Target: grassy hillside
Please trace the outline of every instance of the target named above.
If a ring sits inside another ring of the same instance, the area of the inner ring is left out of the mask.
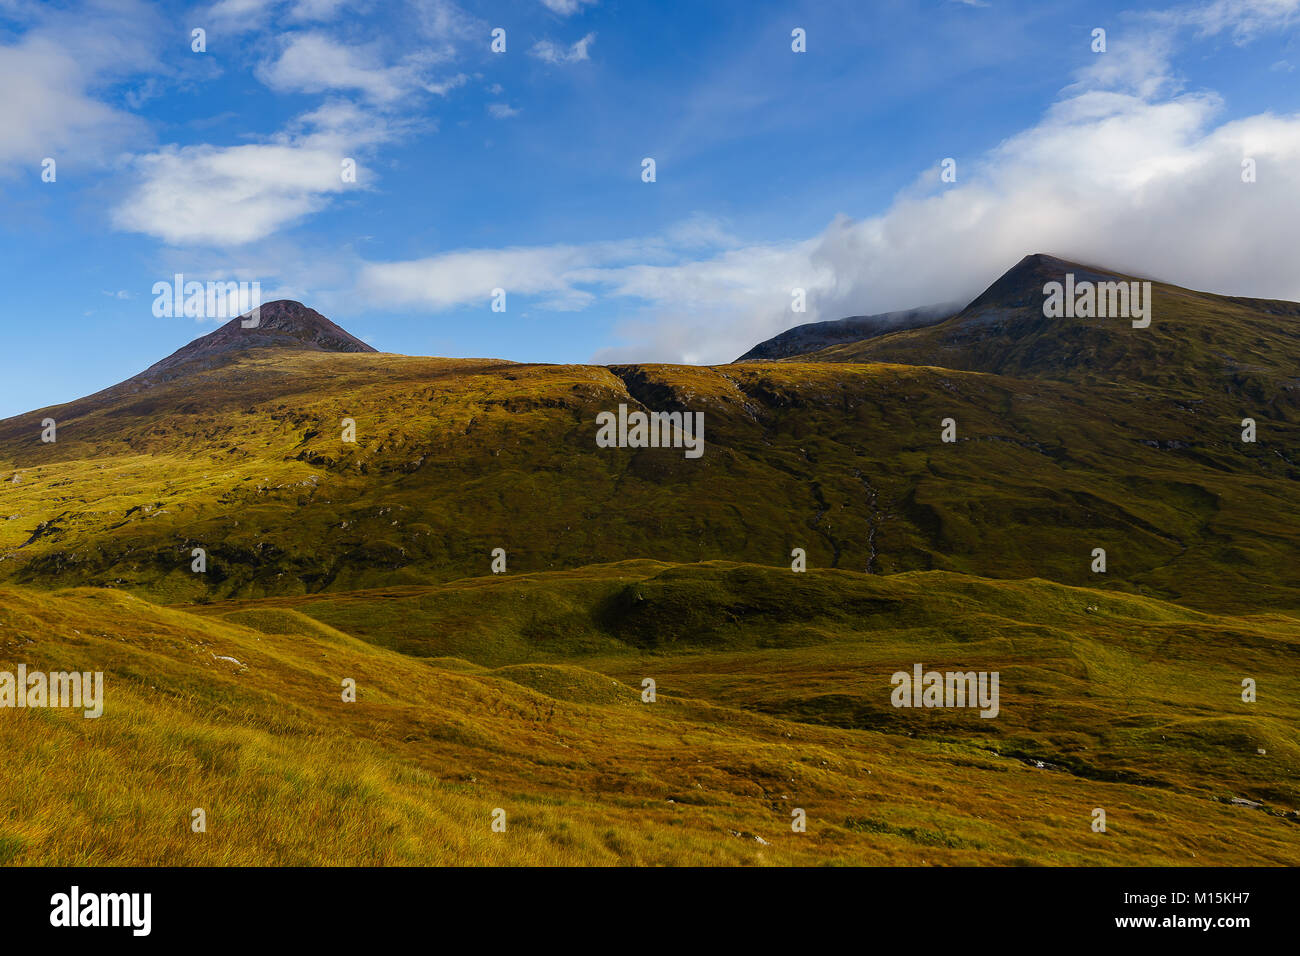
[[[682,562],[718,559],[787,566],[792,548],[805,548],[810,565],[887,573],[928,569],[1116,587],[1211,608],[1300,607],[1297,422],[1258,408],[1260,442],[1241,444],[1241,401],[1225,394],[1177,399],[1140,384],[1104,389],[916,367],[765,363],[714,368],[541,366],[352,354],[269,352],[140,391],[111,393],[0,423],[0,578],[36,586],[110,585],[169,602],[300,593],[455,579],[487,572],[492,548],[506,548],[511,571],[540,571],[637,558]],[[705,456],[689,461],[679,449],[603,449],[595,446],[595,416],[619,405],[705,412]],[[49,416],[59,423],[57,444],[40,442],[40,421]],[[208,573],[190,572],[194,547],[207,549]],[[1096,546],[1109,553],[1105,576],[1089,570]],[[957,443],[939,440],[944,418],[957,421]],[[357,442],[341,441],[343,418],[356,420]]]
[[[723,563],[685,566],[628,562],[567,572],[483,578],[430,587],[411,587],[208,606],[201,613],[236,621],[255,610],[291,610],[378,645],[422,658],[461,658],[483,667],[574,662],[635,684],[651,675],[667,691],[803,722],[968,743],[1052,764],[1077,775],[1249,797],[1288,807],[1300,806],[1300,751],[1293,729],[1300,720],[1300,636],[1295,615],[1224,617],[1110,591],[1066,587],[1042,580],[992,581],[944,572],[917,572],[886,576],[839,571],[793,571]],[[1001,671],[1003,703],[998,719],[984,720],[971,711],[898,709],[889,704],[890,675],[917,662],[934,669]],[[1242,703],[1240,682],[1248,676],[1267,689],[1267,702]]]
[[[0,735],[11,771],[0,785],[0,854],[7,863],[288,863],[873,864],[896,863],[1300,863],[1297,823],[1284,812],[1296,795],[1295,677],[1261,685],[1260,704],[1233,712],[1228,679],[1198,684],[1203,667],[1263,673],[1295,655],[1294,620],[1213,618],[1146,600],[1030,582],[1014,585],[923,574],[887,580],[833,571],[802,576],[743,566],[668,567],[643,564],[561,573],[555,602],[591,614],[591,598],[635,586],[653,617],[685,600],[705,627],[661,632],[665,644],[647,651],[632,610],[591,628],[610,632],[597,657],[567,645],[567,625],[550,637],[515,633],[531,619],[509,592],[547,593],[547,577],[458,583],[444,618],[432,594],[347,595],[334,602],[390,602],[389,621],[426,607],[404,630],[430,634],[429,653],[449,650],[435,635],[455,629],[476,599],[502,636],[498,646],[535,645],[512,664],[396,653],[322,622],[342,612],[281,599],[189,613],[109,591],[0,589],[0,668],[104,670],[107,704],[95,721],[56,710],[7,711]],[[847,717],[878,711],[889,690],[885,672],[917,658],[929,664],[1004,660],[1004,722],[896,710],[892,722]],[[925,593],[912,627],[827,635],[811,644],[773,602],[753,616],[752,630],[726,622],[755,575],[774,598],[851,591],[857,599],[887,602]],[[1069,642],[1037,620],[1059,614],[1100,622]],[[1082,729],[1080,714],[1110,712],[1119,694],[1132,714],[1128,723]],[[970,635],[936,634],[931,622],[977,606]],[[800,713],[830,685],[860,704]],[[1195,656],[1168,669],[1152,653],[1170,644]],[[645,675],[658,679],[658,700],[643,704],[638,691]],[[1107,833],[1089,829],[1094,807],[1107,809]],[[341,702],[343,678],[357,680],[357,703]],[[807,811],[807,833],[790,830],[793,808]],[[189,829],[195,807],[207,812],[207,833]],[[506,810],[507,832],[491,832],[492,810]],[[1062,761],[1039,768],[1028,757]]]
[[[788,361],[717,366],[551,366],[330,351],[346,332],[285,302],[260,347],[248,347],[235,323],[119,387],[0,423],[0,668],[104,670],[108,703],[98,720],[55,710],[0,709],[0,742],[13,769],[0,783],[0,863],[1149,864],[1300,864],[1300,380],[1294,304],[1225,299],[1159,285],[1151,329],[1095,321],[1043,324],[1040,282],[1060,264],[1032,256],[951,320]],[[914,666],[1000,674],[1000,714],[892,707],[890,675]],[[595,417],[618,408],[704,413],[706,450],[598,448]],[[1241,442],[1241,418],[1257,420],[1258,442]],[[194,807],[208,811],[208,833],[188,828]],[[506,573],[489,573],[495,548],[506,550]],[[793,809],[807,811],[807,833],[791,831]],[[507,811],[506,833],[491,831],[493,809]],[[793,550],[806,551],[807,573],[790,570]],[[356,703],[341,698],[345,678],[358,682]],[[1257,682],[1258,701],[1241,701],[1245,679]],[[1097,807],[1107,811],[1106,833],[1090,828]]]
[[[1050,318],[1043,315],[1044,284],[1063,281],[1067,271],[1081,281],[1150,281],[1150,277],[1139,277],[1040,255],[1027,256],[961,312],[939,324],[834,346],[793,359],[855,363],[882,362],[927,365],[1004,375],[1080,382],[1094,388],[1125,381],[1181,394],[1186,398],[1211,400],[1220,394],[1239,397],[1243,416],[1264,408],[1293,422],[1300,407],[1300,377],[1297,372],[1300,349],[1300,303],[1221,296],[1151,281],[1150,326],[1137,329],[1125,318]]]

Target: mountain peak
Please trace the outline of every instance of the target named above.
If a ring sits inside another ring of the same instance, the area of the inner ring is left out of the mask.
[[[1116,273],[1042,253],[1028,254],[1004,273],[965,308],[964,313],[971,314],[990,308],[1002,309],[1041,306],[1044,283],[1063,280],[1066,273],[1074,273],[1076,280],[1109,281],[1126,278]]]
[[[180,366],[197,362],[208,368],[231,355],[253,349],[271,348],[348,353],[377,351],[318,312],[297,301],[284,299],[263,304],[258,310],[239,316],[212,332],[194,340],[142,372],[135,378],[171,377]]]

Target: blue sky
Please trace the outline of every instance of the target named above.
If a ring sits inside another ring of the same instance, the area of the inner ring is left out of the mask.
[[[384,351],[542,361],[725,361],[789,325],[971,297],[1027,252],[1051,252],[1224,292],[1300,299],[1300,39],[1300,0],[1224,0],[1148,7],[1096,2],[632,2],[625,0],[392,1],[222,0],[216,4],[0,1],[0,261],[5,288],[0,417],[71,399],[122,380],[225,320],[154,316],[152,286],[178,272],[195,281],[259,281],[263,300],[297,298]],[[794,287],[807,290],[807,313],[790,311]],[[940,181],[943,158],[956,159],[957,182]],[[1243,156],[1257,162],[1258,181],[1242,183]],[[791,51],[791,29],[806,30],[807,52]],[[506,312],[490,310],[492,288],[506,289]],[[506,53],[489,49],[496,27],[506,30]],[[641,181],[644,157],[656,160],[656,182]],[[343,159],[356,161],[355,184],[338,175]],[[205,30],[206,52],[191,50],[193,29]],[[56,181],[41,181],[44,159],[56,160]],[[1091,49],[1096,27],[1106,29],[1106,52]]]

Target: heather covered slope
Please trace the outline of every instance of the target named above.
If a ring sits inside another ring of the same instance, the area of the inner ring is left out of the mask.
[[[485,573],[493,547],[506,548],[511,571],[539,571],[635,558],[683,562],[722,559],[788,567],[792,548],[805,548],[810,565],[886,573],[930,569],[1118,587],[1217,609],[1300,606],[1299,430],[1285,405],[1255,407],[1261,441],[1241,444],[1242,396],[1208,390],[1195,398],[1176,397],[1135,382],[1107,389],[909,366],[766,363],[711,368],[551,366],[263,349],[136,394],[102,395],[0,422],[0,579],[42,586],[108,585],[169,601],[297,593],[446,580]],[[688,409],[705,413],[705,455],[688,461],[680,449],[603,449],[595,446],[595,416],[622,403],[650,409]],[[208,573],[192,574],[190,553],[197,546],[208,550]],[[40,421],[58,420],[58,443],[40,442]],[[1108,551],[1106,575],[1089,571],[1094,547]],[[956,444],[939,440],[945,417],[957,422]],[[341,441],[344,418],[356,420],[356,443]]]
[[[1149,277],[1138,277],[1039,254],[1026,257],[956,315],[938,324],[835,346],[801,357],[809,361],[906,363],[1021,377],[1067,380],[1094,387],[1122,381],[1176,393],[1194,404],[1218,395],[1236,397],[1244,415],[1269,413],[1295,422],[1300,404],[1300,303],[1214,295],[1152,280],[1151,326],[1135,329],[1127,318],[1047,318],[1043,313],[1044,285],[1074,274],[1078,282],[1151,281]]]
[[[521,627],[536,653],[513,664],[396,653],[313,618],[322,609],[281,600],[192,611],[159,607],[111,590],[38,591],[0,587],[0,669],[103,670],[105,714],[91,721],[63,710],[6,710],[0,735],[10,772],[0,782],[0,862],[27,864],[1019,864],[1300,864],[1296,821],[1295,675],[1277,666],[1294,655],[1294,620],[1203,616],[1143,599],[1077,592],[1040,582],[1016,586],[925,575],[911,583],[845,572],[810,572],[807,578],[752,566],[658,567],[644,564],[456,584],[479,595],[425,603],[416,623],[434,640],[475,602],[481,626],[513,641]],[[656,613],[689,590],[705,631],[738,627],[726,617],[738,598],[696,604],[693,596],[743,591],[750,602],[791,587],[916,604],[910,627],[796,639],[797,627],[760,608],[744,633],[701,655],[699,644],[647,655],[637,640],[593,656],[566,645],[567,621],[528,614],[511,596],[522,588],[589,612],[573,595],[621,588],[630,576]],[[995,722],[960,713],[894,711],[879,719],[890,669],[917,659],[930,664],[1004,662],[1003,712]],[[395,627],[417,594],[336,595],[333,605],[371,602],[374,619]],[[1237,673],[1261,674],[1260,703],[1243,705],[1233,685]],[[934,629],[934,621],[980,608],[969,635]],[[641,701],[643,678],[658,680],[657,701]],[[357,680],[357,702],[341,701],[342,679]],[[192,809],[206,811],[207,833],[191,832]],[[1096,807],[1107,809],[1107,833],[1090,829]],[[807,833],[789,827],[795,807],[807,813]],[[506,833],[490,830],[495,808],[506,810]]]
[[[858,342],[894,331],[925,326],[938,323],[960,310],[960,304],[941,304],[922,308],[865,316],[854,316],[836,320],[808,323],[789,329],[758,344],[739,357],[736,362],[760,360],[789,359],[835,346]]]
[[[1296,615],[1209,615],[1151,599],[1041,581],[993,581],[945,572],[914,572],[887,576],[826,570],[804,572],[720,562],[686,565],[639,561],[561,572],[483,577],[439,585],[219,603],[198,610],[204,617],[243,622],[262,614],[296,612],[375,645],[430,660],[464,659],[487,669],[570,663],[619,677],[633,686],[652,675],[664,691],[802,722],[969,744],[1043,763],[1080,777],[1251,798],[1285,810],[1300,805],[1300,672],[1295,668],[1300,642]],[[1003,703],[995,720],[968,710],[913,711],[890,705],[890,675],[919,661],[927,668],[1000,671]],[[1249,676],[1268,692],[1253,704],[1241,701],[1241,680]]]

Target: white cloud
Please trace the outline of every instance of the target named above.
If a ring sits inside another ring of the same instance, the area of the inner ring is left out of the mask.
[[[102,164],[122,144],[148,136],[144,123],[133,115],[103,102],[96,94],[102,86],[155,69],[155,17],[150,10],[131,2],[108,7],[92,7],[70,10],[26,6],[20,12],[30,19],[28,29],[16,43],[0,46],[0,88],[10,92],[0,98],[0,172],[12,172],[19,166],[37,170],[44,157],[55,158],[60,171],[83,164]]]
[[[327,197],[346,188],[340,177],[342,154],[288,145],[263,144],[230,147],[198,146],[170,146],[136,159],[133,166],[144,180],[113,213],[115,227],[150,234],[171,243],[239,244],[258,239],[322,207]]]
[[[584,307],[595,299],[590,287],[611,286],[617,281],[615,268],[636,263],[676,261],[679,257],[674,248],[674,241],[663,237],[644,238],[582,244],[459,250],[417,260],[386,263],[364,262],[357,287],[370,303],[386,306],[416,306],[441,310],[486,300],[494,288],[504,288],[509,293],[546,296],[543,308],[566,310]],[[694,226],[701,235],[705,227],[693,220]]]
[[[970,298],[1026,253],[1044,252],[1226,293],[1300,299],[1300,275],[1294,270],[1294,249],[1300,246],[1300,116],[1260,115],[1221,123],[1222,101],[1210,93],[1176,93],[1164,69],[1168,38],[1147,38],[1131,45],[1112,43],[1111,64],[1089,72],[1036,126],[1010,138],[984,156],[959,168],[959,184],[943,188],[931,169],[879,216],[859,221],[841,216],[811,242],[747,246],[701,262],[624,269],[612,292],[645,301],[645,317],[628,321],[620,329],[628,345],[602,352],[602,359],[725,360],[771,334],[796,324]],[[795,316],[788,310],[793,286],[808,289],[809,313]],[[1242,183],[1242,161],[1249,156],[1259,166],[1258,182]],[[711,315],[706,328],[697,320],[701,312]]]
[[[593,296],[576,288],[566,274],[572,270],[586,265],[596,253],[589,248],[577,246],[552,246],[532,248],[510,248],[495,250],[464,250],[418,260],[392,263],[369,263],[363,268],[360,283],[361,292],[377,304],[392,306],[416,305],[441,310],[478,301],[488,302],[494,288],[504,288],[508,294],[545,295],[553,305],[579,307],[588,303]]]
[[[369,290],[382,302],[440,308],[486,299],[495,286],[573,308],[598,300],[617,303],[630,316],[616,329],[622,344],[598,352],[597,360],[728,362],[763,338],[800,323],[971,298],[1027,253],[1043,252],[1213,291],[1300,300],[1294,250],[1300,247],[1300,115],[1263,114],[1225,121],[1217,94],[1179,91],[1168,64],[1174,37],[1139,35],[1112,36],[1106,65],[1089,67],[1033,127],[1010,137],[984,155],[959,162],[957,184],[942,184],[936,167],[925,171],[880,214],[863,220],[838,215],[821,234],[808,239],[741,244],[709,220],[683,224],[654,239],[589,245],[462,251],[414,263],[368,264],[362,274]],[[796,315],[789,310],[794,287],[807,290],[808,312]],[[1242,161],[1255,159],[1258,181],[1242,182]]]
[[[376,45],[361,47],[342,44],[319,32],[305,32],[288,35],[278,59],[257,68],[257,75],[267,86],[278,92],[318,93],[341,90],[354,90],[379,103],[392,102],[408,94],[413,87],[421,85],[415,69],[409,65],[384,66]]]
[[[1036,124],[980,156],[961,159],[957,184],[941,185],[934,169],[924,171],[881,214],[861,220],[839,215],[814,237],[743,243],[709,218],[692,219],[653,237],[606,243],[461,250],[410,262],[361,262],[355,287],[377,305],[443,309],[487,301],[494,287],[535,300],[542,309],[574,310],[612,301],[629,316],[617,331],[622,343],[600,353],[601,360],[724,361],[793,324],[971,297],[1027,252],[1047,252],[1223,292],[1300,299],[1294,252],[1300,244],[1300,116],[1257,115],[1225,122],[1222,101],[1211,92],[1181,90],[1171,65],[1181,32],[1228,36],[1239,42],[1295,22],[1300,0],[1217,0],[1138,18],[1139,29],[1112,32],[1107,55],[1095,57]],[[443,96],[469,79],[462,73],[434,82],[429,72],[461,43],[482,41],[482,24],[447,0],[412,0],[427,49],[390,64],[377,45],[348,47],[319,32],[293,33],[261,75],[275,89],[320,93],[356,90],[372,107],[332,99],[264,142],[233,146],[167,146],[129,161],[138,181],[113,212],[114,224],[180,245],[248,246],[322,208],[353,185],[342,183],[339,163],[403,133],[397,112],[415,90]],[[32,30],[17,44],[0,48],[0,83],[24,94],[0,99],[0,162],[36,162],[54,150],[101,154],[132,132],[132,117],[94,98],[96,87],[149,57],[138,34],[67,20],[56,34]],[[529,52],[552,65],[586,60],[594,33],[567,47],[542,40]],[[272,3],[225,0],[212,9],[245,23],[269,15]],[[807,289],[808,313],[790,313],[790,289]],[[1248,156],[1258,163],[1258,183],[1241,183],[1241,161]],[[500,117],[517,111],[499,101],[487,109]]]
[[[218,0],[207,8],[198,18],[199,24],[211,33],[239,34],[262,29],[266,26],[272,13],[280,4],[280,0]]]
[[[293,30],[268,43],[274,56],[260,60],[253,71],[266,86],[277,93],[325,94],[330,98],[277,133],[244,145],[172,145],[127,159],[121,165],[135,177],[132,187],[110,212],[116,228],[147,234],[175,245],[248,246],[319,211],[343,193],[366,188],[366,169],[361,166],[378,144],[395,140],[416,128],[433,129],[437,124],[418,109],[425,94],[444,96],[469,82],[468,74],[434,75],[460,44],[481,34],[480,23],[450,0],[411,0],[394,13],[396,29],[383,31],[373,43],[347,43],[322,29]],[[299,0],[286,6],[284,0],[220,0],[198,18],[211,25],[210,35],[267,24],[275,18],[318,21],[330,18],[342,8],[336,0]],[[357,182],[345,182],[342,175],[345,160],[357,163]],[[395,59],[392,51],[408,51]]]
[[[289,11],[289,17],[294,20],[322,22],[331,20],[337,17],[340,11],[345,5],[357,12],[357,4],[344,0],[295,0]]]
[[[336,100],[298,118],[289,128],[266,143],[224,147],[205,145],[180,147],[173,145],[132,159],[129,165],[141,182],[113,209],[112,220],[117,228],[149,234],[173,244],[237,245],[258,240],[324,207],[332,196],[360,187],[342,180],[343,159],[358,161],[357,183],[365,183],[365,172],[357,155],[399,134],[400,124],[374,116],[349,103]]]
[[[530,51],[531,55],[545,62],[553,64],[564,64],[589,60],[588,50],[596,38],[596,33],[589,33],[567,48],[545,39],[536,42]]]
[[[173,244],[229,246],[256,242],[321,210],[339,194],[366,187],[364,160],[376,145],[397,139],[418,125],[433,129],[434,121],[416,116],[409,107],[421,92],[444,96],[470,80],[463,72],[435,81],[427,73],[442,54],[423,48],[395,63],[386,63],[379,44],[347,45],[320,31],[301,31],[280,37],[280,55],[255,69],[260,79],[274,91],[302,93],[358,93],[366,105],[333,97],[263,142],[232,146],[208,145],[170,146],[131,159],[127,165],[139,181],[111,213],[117,228],[151,235]],[[455,17],[455,6],[434,2],[423,9],[431,16]],[[346,159],[358,165],[356,183],[344,181],[341,168]]]
[[[570,16],[576,13],[585,5],[595,5],[599,0],[541,0],[542,4],[548,9],[561,16]]]
[[[468,82],[469,76],[463,73],[459,73],[441,81],[424,83],[423,89],[436,95],[444,97],[451,91],[464,85]]]
[[[22,94],[0,97],[0,127],[5,133],[0,139],[0,165],[23,164],[36,169],[45,156],[61,161],[69,151],[102,153],[108,143],[120,139],[121,125],[136,123],[133,118],[98,101],[86,93],[88,78],[73,56],[58,45],[36,39],[20,46],[0,48],[0,89],[22,90]]]
[[[521,111],[512,107],[505,103],[491,103],[487,108],[490,115],[497,119],[505,119],[514,117],[519,115]]]

